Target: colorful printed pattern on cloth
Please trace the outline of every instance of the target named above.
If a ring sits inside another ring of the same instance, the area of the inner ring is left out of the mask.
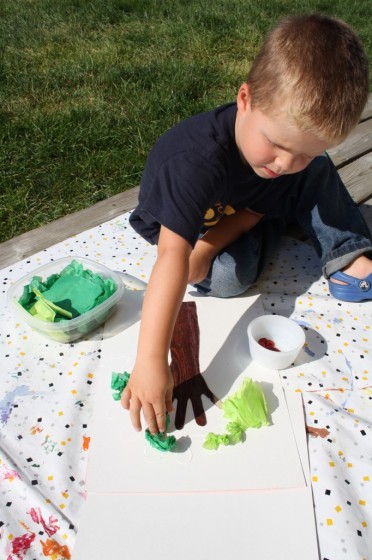
[[[127,271],[140,278],[147,279],[153,260],[148,253],[148,244],[135,238],[126,218],[90,230],[0,271],[2,304],[0,314],[0,359],[2,366],[0,389],[0,558],[6,560],[30,560],[46,558],[60,560],[71,558],[76,532],[85,496],[85,477],[90,438],[90,424],[93,401],[94,382],[99,373],[103,328],[87,338],[72,344],[61,344],[43,337],[18,320],[6,306],[6,292],[10,285],[22,276],[55,259],[70,256],[84,256],[116,270]]]
[[[350,303],[337,301],[329,295],[327,282],[323,277],[314,251],[310,245],[287,238],[280,250],[255,288],[260,291],[266,312],[290,316],[305,328],[307,344],[293,367],[280,373],[286,390],[302,391],[307,425],[318,435],[309,435],[308,442],[311,476],[321,560],[368,560],[371,554],[372,532],[372,423],[372,302]]]
[[[18,278],[53,259],[69,256],[84,256],[147,282],[157,251],[133,233],[126,215],[81,234],[1,271],[3,307],[1,312],[0,351],[2,374],[0,389],[0,482],[1,486],[0,529],[0,557],[8,560],[67,559],[71,556],[85,494],[84,484],[90,437],[90,424],[93,401],[94,382],[99,374],[102,329],[86,339],[70,345],[59,344],[42,337],[14,318],[5,306],[6,289]],[[352,304],[337,301],[330,297],[313,249],[307,244],[287,239],[258,284],[251,290],[260,292],[266,312],[291,316],[306,329],[306,345],[295,366],[281,372],[285,389],[303,392],[307,425],[320,434],[308,438],[312,482],[321,560],[358,560],[370,558],[372,514],[371,485],[372,478],[371,407],[372,394],[371,321],[372,303]]]

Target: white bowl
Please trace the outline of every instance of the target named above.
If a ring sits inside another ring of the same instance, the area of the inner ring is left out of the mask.
[[[266,315],[255,318],[248,326],[248,336],[250,352],[252,359],[261,365],[270,369],[278,370],[287,368],[294,362],[305,342],[306,337],[302,328],[293,320],[283,316],[275,315]],[[260,339],[266,339],[273,342],[279,351],[273,351],[263,346],[259,343]]]

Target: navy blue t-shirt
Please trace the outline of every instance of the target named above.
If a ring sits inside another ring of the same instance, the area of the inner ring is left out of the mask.
[[[152,244],[157,243],[161,224],[181,236],[194,246],[203,228],[213,226],[223,215],[246,208],[274,219],[281,216],[281,206],[280,202],[299,181],[303,172],[274,179],[264,179],[255,174],[251,167],[242,160],[235,141],[235,122],[237,110],[236,102],[192,117],[180,123],[160,137],[149,154],[141,182],[138,205],[131,215],[130,222],[133,228],[144,238]]]

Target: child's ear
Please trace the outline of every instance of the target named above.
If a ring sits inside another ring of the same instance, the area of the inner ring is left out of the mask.
[[[237,96],[237,103],[238,109],[239,111],[244,113],[246,110],[250,108],[251,100],[251,95],[249,83],[245,82],[240,86]]]

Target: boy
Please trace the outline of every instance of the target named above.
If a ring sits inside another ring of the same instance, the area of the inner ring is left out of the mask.
[[[270,33],[238,92],[236,102],[186,120],[169,131],[156,143],[148,159],[141,184],[139,204],[129,219],[134,229],[150,242],[158,244],[158,252],[144,301],[136,361],[130,380],[122,396],[122,404],[129,412],[135,430],[141,430],[140,409],[152,434],[165,430],[165,413],[172,411],[172,380],[168,363],[168,355],[174,324],[188,283],[196,284],[199,291],[218,297],[230,297],[243,293],[258,277],[272,248],[288,222],[296,219],[311,239],[320,258],[331,292],[335,297],[349,301],[360,301],[372,298],[372,241],[366,224],[339,177],[325,150],[340,143],[358,122],[368,96],[368,61],[359,40],[346,23],[321,15],[315,14],[286,18]]]

